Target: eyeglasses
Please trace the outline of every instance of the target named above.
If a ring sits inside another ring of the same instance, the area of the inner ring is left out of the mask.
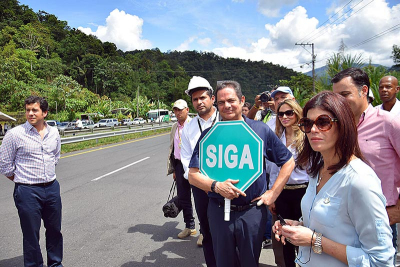
[[[294,110],[288,110],[284,112],[278,112],[278,117],[283,117],[285,115],[288,117],[290,117],[294,115]]]
[[[328,131],[332,128],[333,124],[333,123],[338,121],[338,119],[334,118],[332,118],[328,115],[320,115],[314,120],[309,119],[307,118],[303,118],[300,120],[298,125],[301,131],[305,133],[310,133],[313,126],[315,124],[317,128],[321,131]]]

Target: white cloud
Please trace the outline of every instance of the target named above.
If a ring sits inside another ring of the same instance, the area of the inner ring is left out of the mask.
[[[259,39],[248,46],[235,46],[226,44],[222,47],[213,49],[213,52],[224,57],[236,57],[244,59],[257,60],[264,60],[292,68],[298,71],[310,71],[311,67],[300,69],[300,64],[311,62],[311,54],[299,46],[295,46],[295,42],[310,43],[314,43],[317,63],[317,67],[325,65],[327,58],[338,51],[339,46],[342,39],[348,48],[345,52],[354,55],[362,53],[367,63],[370,57],[373,63],[389,66],[393,65],[393,60],[390,58],[393,44],[398,44],[400,39],[400,34],[398,29],[370,42],[357,46],[360,43],[398,24],[398,19],[400,16],[400,4],[390,8],[384,0],[376,0],[357,13],[357,11],[361,6],[348,13],[346,20],[344,22],[345,17],[334,24],[327,24],[318,29],[318,19],[308,17],[306,8],[300,6],[296,7],[275,24],[266,24],[265,28],[267,32],[264,37]],[[311,52],[311,47],[307,46],[305,48]]]
[[[199,39],[198,42],[201,46],[206,47],[208,47],[212,42],[210,38],[202,38],[204,39]]]
[[[278,17],[280,12],[280,10],[283,6],[296,4],[297,0],[259,0],[258,5],[258,10],[264,15],[268,17]]]
[[[87,34],[91,34],[96,36],[103,42],[107,41],[115,43],[118,48],[124,51],[129,51],[137,49],[147,49],[152,48],[151,42],[142,38],[142,32],[143,20],[137,16],[128,14],[122,10],[114,9],[107,18],[105,26],[98,26],[96,31],[93,32],[90,28],[77,27],[78,29]]]
[[[173,50],[179,51],[192,50],[189,47],[190,44],[194,42],[197,38],[198,37],[193,36],[191,37],[190,38],[186,40],[175,49]]]

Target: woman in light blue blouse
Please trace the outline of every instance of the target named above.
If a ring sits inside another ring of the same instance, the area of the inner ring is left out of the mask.
[[[385,207],[386,201],[381,189],[380,181],[374,172],[365,162],[358,145],[356,124],[351,110],[344,97],[332,92],[321,92],[312,98],[305,106],[303,110],[303,118],[299,123],[300,128],[306,135],[303,148],[298,157],[298,165],[306,167],[310,176],[309,185],[301,203],[302,217],[300,221],[286,219],[285,222],[276,222],[273,227],[276,239],[281,239],[283,243],[289,242],[300,247],[295,263],[304,266],[393,266],[394,249],[391,242],[392,236]]]

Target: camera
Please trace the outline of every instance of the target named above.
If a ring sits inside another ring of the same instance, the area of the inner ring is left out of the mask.
[[[268,91],[263,92],[261,93],[260,98],[261,102],[266,102],[270,101],[271,97],[271,93]]]

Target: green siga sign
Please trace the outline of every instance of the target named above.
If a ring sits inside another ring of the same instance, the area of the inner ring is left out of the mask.
[[[222,182],[228,179],[239,180],[239,183],[234,185],[244,192],[263,172],[263,140],[243,121],[222,121],[216,123],[203,138],[199,143],[200,171],[205,175],[217,181]]]

